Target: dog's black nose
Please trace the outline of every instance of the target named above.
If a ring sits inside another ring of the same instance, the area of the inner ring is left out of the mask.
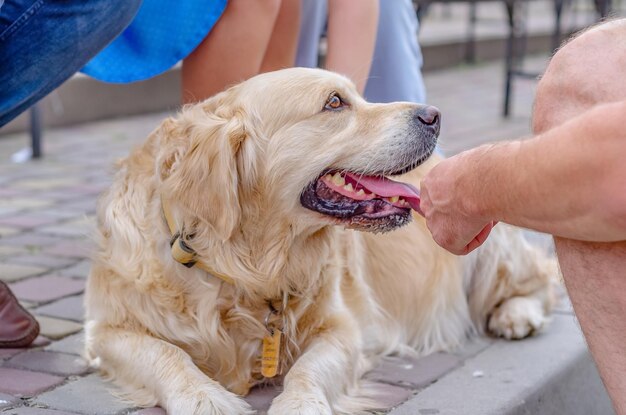
[[[432,106],[426,106],[416,111],[416,116],[424,125],[434,126],[435,124],[439,124],[440,118],[440,112],[436,107]]]

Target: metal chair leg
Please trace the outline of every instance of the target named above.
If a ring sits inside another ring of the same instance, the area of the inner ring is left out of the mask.
[[[477,20],[477,5],[475,0],[471,0],[469,6],[469,16],[467,37],[466,48],[465,61],[468,63],[476,63],[476,36],[475,31]]]
[[[565,0],[554,0],[555,20],[555,29],[552,42],[553,50],[554,52],[559,46],[561,41],[562,31],[561,27],[562,25],[562,14]]]
[[[510,114],[510,107],[513,70],[515,34],[515,18],[514,14],[515,2],[513,1],[506,1],[505,4],[507,12],[509,27],[509,35],[507,39],[506,50],[505,73],[505,93],[503,109],[503,117],[508,118]]]
[[[37,159],[41,158],[42,154],[41,147],[42,127],[41,120],[41,108],[36,104],[30,108],[30,122],[31,142],[32,158]]]

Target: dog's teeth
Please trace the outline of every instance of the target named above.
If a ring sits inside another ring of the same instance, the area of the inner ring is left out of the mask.
[[[344,189],[350,192],[353,192],[354,191],[353,187],[351,183],[346,184],[348,185],[343,186]]]
[[[332,181],[332,175],[328,174],[327,173],[324,177],[324,179],[328,181]]]
[[[338,172],[333,175],[332,180],[333,183],[338,186],[343,186],[345,183],[345,178]]]
[[[389,197],[389,201],[392,203],[394,203],[398,202],[399,198],[399,196],[394,196],[390,198]]]
[[[406,202],[403,198],[399,198],[398,202],[399,204],[404,206],[405,204],[406,206]]]
[[[364,196],[365,194],[364,190],[362,189],[361,189],[355,193],[358,193],[356,194],[360,196]]]

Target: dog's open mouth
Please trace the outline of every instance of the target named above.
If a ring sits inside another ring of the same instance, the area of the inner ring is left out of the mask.
[[[407,223],[411,220],[411,208],[421,213],[420,206],[419,191],[412,185],[391,180],[383,176],[374,176],[362,175],[349,172],[331,171],[325,173],[306,187],[301,196],[301,202],[304,207],[337,219],[347,227],[364,231],[379,232],[384,232],[392,230]]]

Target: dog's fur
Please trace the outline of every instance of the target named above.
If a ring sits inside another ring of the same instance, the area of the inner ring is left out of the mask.
[[[264,323],[269,301],[280,299],[282,293],[289,293],[282,358],[284,390],[272,403],[270,414],[322,414],[354,412],[370,405],[360,377],[383,355],[413,351],[422,354],[455,348],[471,334],[486,331],[509,338],[522,338],[544,326],[551,306],[551,284],[555,265],[530,247],[517,229],[499,224],[483,247],[466,257],[457,257],[436,246],[418,214],[408,226],[380,235],[344,229],[337,220],[303,208],[299,200],[303,189],[329,167],[358,171],[393,171],[403,150],[426,138],[407,133],[412,112],[422,107],[411,103],[367,104],[346,78],[323,70],[291,69],[258,76],[164,121],[141,147],[120,163],[112,188],[101,197],[98,210],[99,245],[87,286],[87,354],[93,364],[122,388],[127,397],[140,405],[161,405],[171,414],[239,414],[251,411],[241,397],[253,386],[264,381],[260,373],[261,340],[267,333]],[[196,267],[188,268],[173,260],[169,245],[171,234],[162,214],[161,195],[168,197],[177,226],[193,236],[188,242],[209,267],[235,280],[231,285]],[[331,92],[339,92],[350,105],[339,111],[323,111],[324,103]],[[437,162],[435,157],[398,179],[418,185],[423,174]]]

